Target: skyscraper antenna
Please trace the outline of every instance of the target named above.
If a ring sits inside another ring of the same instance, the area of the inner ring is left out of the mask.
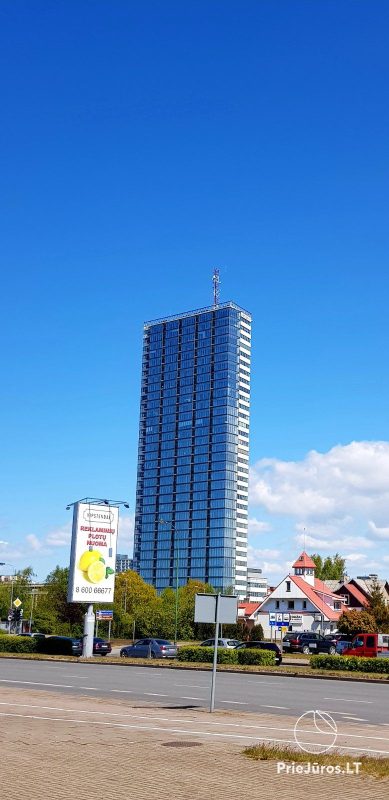
[[[220,288],[219,290],[220,282],[220,276],[219,269],[215,268],[213,274],[213,279],[212,277],[213,285],[213,298],[215,308],[219,303],[220,299]]]

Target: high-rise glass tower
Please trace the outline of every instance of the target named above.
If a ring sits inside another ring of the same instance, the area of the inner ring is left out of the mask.
[[[251,315],[232,302],[222,304],[145,323],[143,350],[134,547],[134,567],[144,579],[159,590],[184,584],[191,578],[209,582],[217,591],[232,587],[240,597],[246,596],[247,562],[251,322]]]

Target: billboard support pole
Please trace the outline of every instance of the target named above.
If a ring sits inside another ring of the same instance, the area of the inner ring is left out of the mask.
[[[213,662],[212,677],[211,690],[210,709],[210,713],[214,712],[215,698],[215,689],[216,677],[217,661],[218,649],[219,627],[219,610],[220,594],[216,594],[215,615],[215,638],[214,647]]]
[[[84,624],[83,647],[82,658],[88,658],[93,656],[93,642],[95,621],[95,617],[93,609],[93,604],[89,604],[84,617]]]

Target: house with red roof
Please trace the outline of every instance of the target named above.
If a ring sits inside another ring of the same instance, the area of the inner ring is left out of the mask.
[[[345,606],[342,596],[333,592],[326,584],[315,576],[316,565],[306,552],[302,552],[292,567],[293,572],[286,576],[265,599],[255,613],[255,623],[262,625],[265,637],[270,637],[279,626],[269,622],[283,623],[284,630],[299,632],[304,631],[320,631],[325,634],[336,630],[338,620]]]

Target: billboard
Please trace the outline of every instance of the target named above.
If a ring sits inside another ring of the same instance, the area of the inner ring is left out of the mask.
[[[112,603],[114,598],[115,567],[118,529],[118,508],[113,506],[92,504],[79,502],[74,505],[70,566],[67,602],[83,602],[90,603],[97,602]]]

